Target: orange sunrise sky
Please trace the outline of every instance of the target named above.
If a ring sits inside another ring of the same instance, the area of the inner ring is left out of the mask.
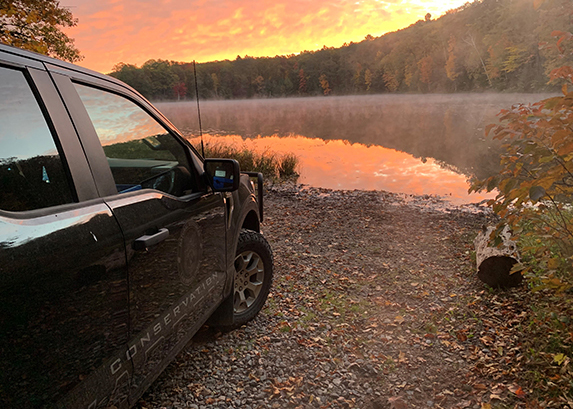
[[[357,1],[335,0],[93,0],[62,0],[60,4],[68,8],[79,21],[77,26],[66,30],[85,58],[78,64],[107,74],[117,62],[139,65],[150,59],[203,62],[228,59],[233,60],[238,56],[270,56],[291,54],[306,50],[315,50],[324,47],[339,47],[346,42],[359,42],[368,34],[377,36],[406,27],[430,13],[434,19],[451,9],[461,6],[468,0],[361,0]]]

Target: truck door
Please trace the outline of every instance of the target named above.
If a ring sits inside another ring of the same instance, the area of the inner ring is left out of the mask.
[[[74,407],[81,408],[109,406],[126,407],[130,370],[119,372],[112,378],[107,370],[114,356],[125,356],[128,332],[128,291],[125,252],[121,230],[109,207],[98,196],[88,165],[77,136],[63,104],[48,74],[42,66],[30,67],[34,62],[19,57],[0,55],[0,206],[0,408]]]
[[[92,162],[92,170],[100,175],[108,174],[113,182],[113,194],[105,196],[105,200],[120,224],[125,239],[130,291],[130,339],[126,356],[114,363],[118,371],[130,365],[134,367],[132,389],[134,398],[149,385],[204,322],[221,301],[226,274],[225,241],[225,207],[221,194],[206,193],[198,173],[190,148],[140,105],[124,96],[89,85],[74,82],[73,84],[97,134],[104,161]]]

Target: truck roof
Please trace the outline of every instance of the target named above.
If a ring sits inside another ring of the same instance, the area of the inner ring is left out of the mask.
[[[99,79],[112,82],[123,87],[126,87],[133,91],[133,89],[121,81],[115,78],[90,69],[86,68],[48,56],[28,50],[24,50],[19,48],[0,43],[0,53],[6,53],[41,63],[47,68],[48,65],[54,66],[62,69],[76,72],[91,76]]]

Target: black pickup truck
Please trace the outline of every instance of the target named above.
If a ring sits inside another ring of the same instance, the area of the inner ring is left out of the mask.
[[[261,310],[271,286],[273,263],[271,250],[260,230],[262,218],[262,175],[240,173],[238,162],[227,159],[203,159],[170,122],[136,91],[114,78],[30,52],[0,45],[0,408],[125,408],[131,406],[206,321],[227,330],[245,324]]]

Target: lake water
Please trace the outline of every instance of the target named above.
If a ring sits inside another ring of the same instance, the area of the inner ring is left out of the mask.
[[[498,145],[484,139],[484,129],[487,124],[496,122],[499,111],[514,104],[535,102],[550,96],[535,94],[456,94],[452,95],[390,95],[215,101],[200,101],[201,119],[206,143],[225,142],[278,153],[294,152],[300,159],[299,182],[312,186],[339,189],[385,190],[390,192],[421,195],[429,194],[442,196],[457,204],[482,201],[493,196],[481,194],[467,195],[468,184],[467,177],[473,173],[483,178],[495,171],[499,162]],[[154,104],[188,137],[193,138],[199,135],[196,103],[191,101]]]

